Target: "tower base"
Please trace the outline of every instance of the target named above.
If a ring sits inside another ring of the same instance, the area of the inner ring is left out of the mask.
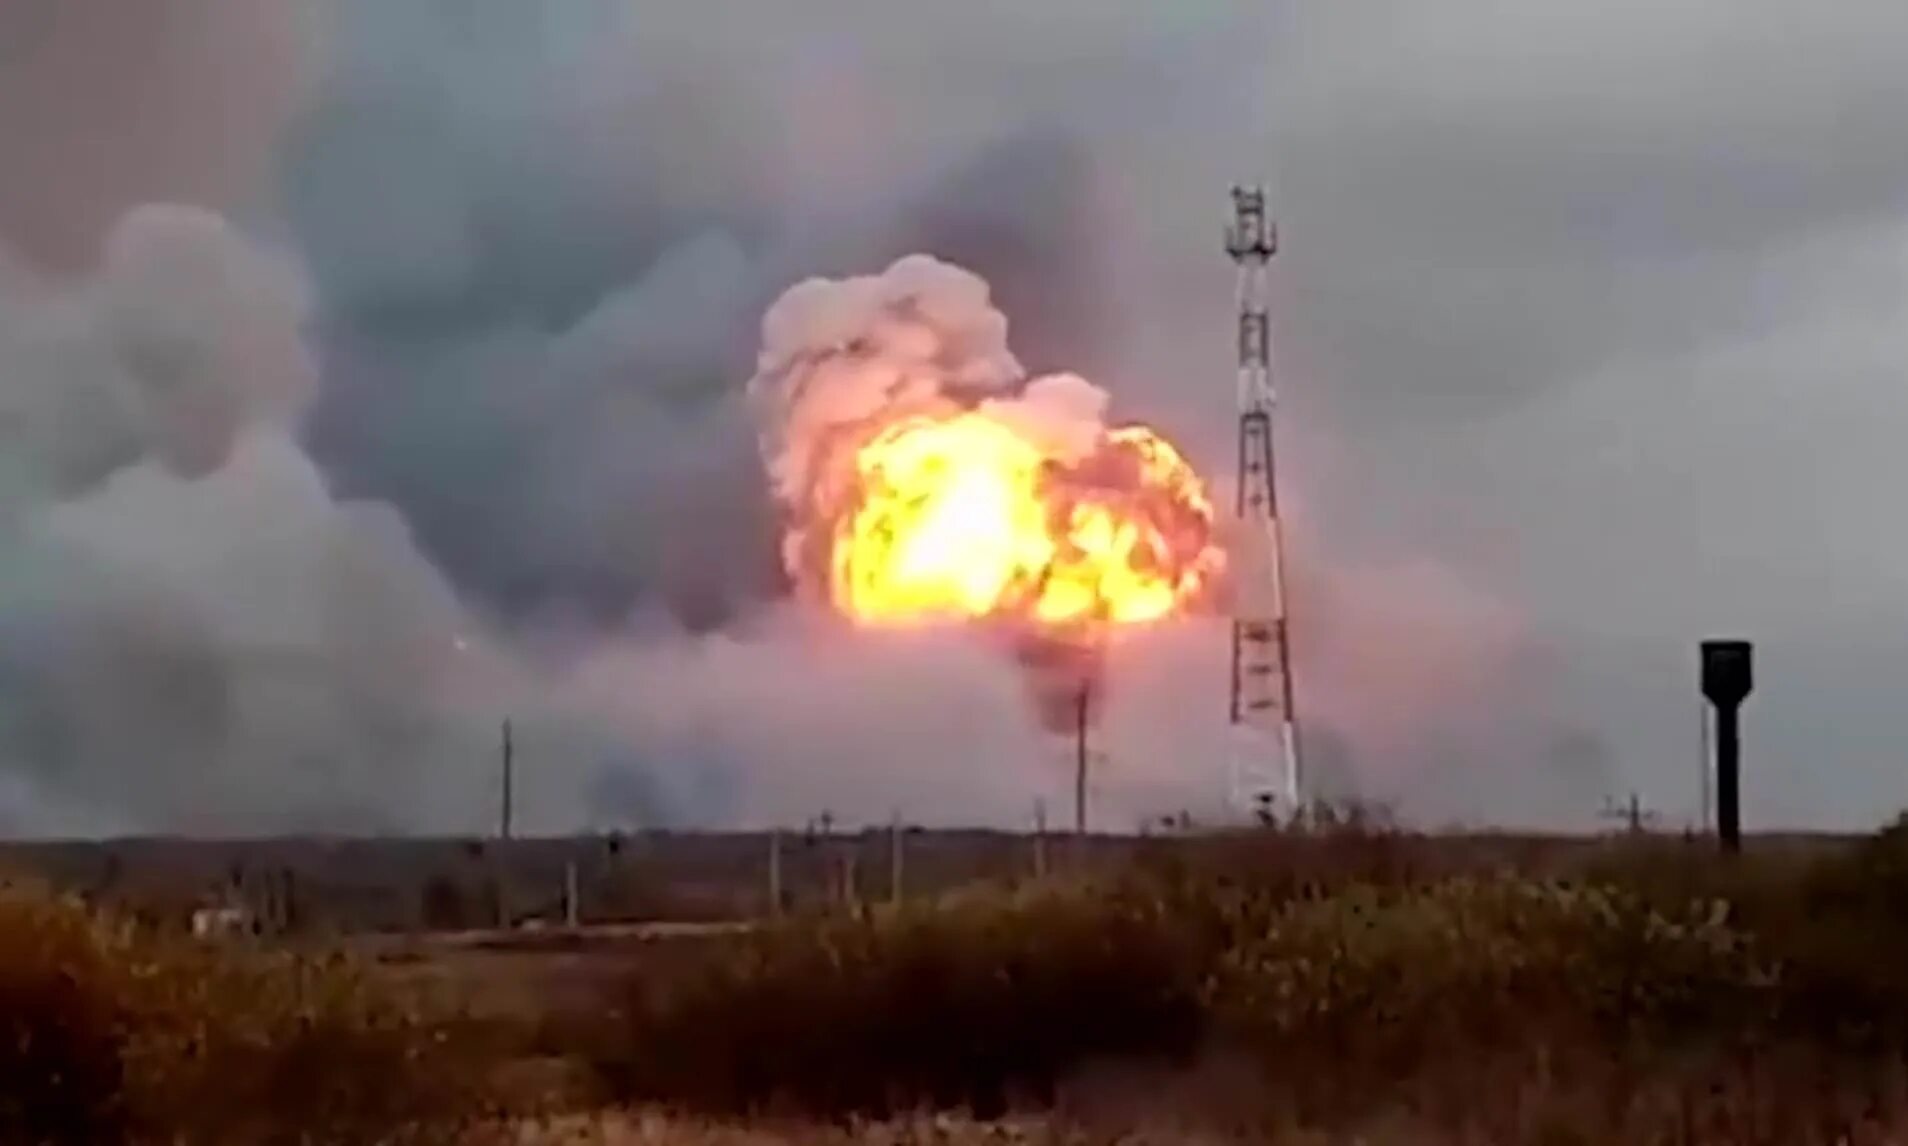
[[[1231,725],[1230,757],[1228,766],[1227,803],[1229,812],[1241,821],[1268,824],[1286,824],[1297,818],[1303,811],[1302,799],[1293,762],[1295,758],[1289,724],[1276,731],[1245,724]]]

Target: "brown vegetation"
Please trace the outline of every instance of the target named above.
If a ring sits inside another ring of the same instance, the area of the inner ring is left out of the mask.
[[[125,925],[37,888],[0,891],[0,1142],[468,1141],[480,1119],[566,1102],[586,1116],[609,1105],[682,1111],[688,1122],[641,1114],[597,1120],[603,1141],[769,1141],[720,1124],[809,1117],[833,1127],[794,1134],[816,1142],[1108,1141],[1142,1127],[1137,1141],[1672,1143],[1902,1141],[1908,1123],[1908,820],[1849,847],[1763,848],[1728,862],[1697,842],[1638,836],[1591,849],[1426,837],[1367,827],[1151,843],[1119,868],[1017,886],[995,884],[884,908],[804,913],[756,932],[704,939],[665,958],[632,937],[591,955],[570,938],[546,951],[483,952],[395,967],[265,950],[246,940],[203,943]],[[499,959],[530,983],[524,961],[548,961],[558,974],[477,1018],[455,1001],[461,977],[495,995]],[[923,1110],[986,1120],[1011,1110],[1033,1117],[1015,1130],[921,1120]]]
[[[337,958],[308,958],[198,942],[95,916],[77,903],[32,886],[0,886],[0,1142],[109,1144],[128,1140],[218,1143],[432,1141],[485,1114],[475,1066],[443,1017],[422,1014],[374,986],[363,969]]]
[[[1638,840],[1521,872],[1424,838],[1362,829],[1313,838],[1267,835],[1158,856],[1114,880],[1030,889],[855,916],[807,916],[755,937],[666,991],[633,984],[623,1033],[599,1060],[605,1077],[626,1098],[735,1114],[796,1109],[831,1117],[961,1105],[988,1115],[1012,1101],[1106,1109],[1108,1096],[1146,1095],[1123,1108],[1129,1122],[1179,1111],[1250,1134],[1336,1133],[1400,1122],[1419,1140],[1554,1141],[1833,1141],[1877,1120],[1908,1133],[1903,1057],[1908,1048],[1908,827],[1896,826],[1850,850],[1727,863],[1693,842]],[[1083,1100],[1079,1081],[1112,1070],[1133,1081]],[[1223,1088],[1182,1067],[1194,1057],[1228,1065]]]

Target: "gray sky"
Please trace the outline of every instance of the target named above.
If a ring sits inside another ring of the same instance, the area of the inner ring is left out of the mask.
[[[496,639],[558,716],[632,678],[652,693],[686,690],[635,730],[613,711],[601,773],[639,772],[641,802],[675,791],[680,816],[768,815],[854,787],[854,771],[761,764],[802,728],[801,761],[898,750],[907,721],[863,740],[792,718],[746,735],[697,733],[739,695],[753,711],[864,692],[889,675],[927,681],[890,708],[917,713],[986,673],[962,655],[940,680],[921,651],[799,653],[786,621],[751,622],[777,595],[773,531],[740,390],[763,306],[803,274],[871,272],[915,248],[968,264],[994,282],[1016,352],[1035,369],[1079,369],[1223,475],[1230,435],[1230,274],[1218,246],[1229,181],[1267,179],[1285,240],[1273,281],[1303,697],[1367,789],[1428,818],[1575,821],[1631,786],[1672,815],[1689,813],[1699,749],[1692,642],[1725,630],[1760,640],[1761,689],[1747,710],[1747,812],[1754,823],[1866,824],[1908,801],[1890,683],[1908,663],[1908,539],[1885,514],[1908,416],[1908,8],[1882,0],[1803,6],[1760,0],[1153,5],[1142,16],[1100,3],[702,3],[331,0],[0,0],[0,400],[22,411],[0,484],[94,502],[172,478],[138,469],[100,487],[80,481],[137,454],[93,341],[18,333],[87,314],[105,234],[135,204],[180,201],[224,213],[249,242],[309,280],[304,333],[319,380],[306,407],[257,417],[302,449],[239,451],[246,467],[313,471],[334,507],[295,481],[313,529],[370,501],[399,522],[389,560]],[[86,505],[81,525],[131,578],[245,517],[192,508],[192,483],[147,503]],[[1147,712],[1195,710],[1222,687],[1197,640],[1170,639],[1195,670],[1129,686],[1130,757],[1190,752],[1204,731],[1145,729]],[[0,588],[0,616],[42,617],[41,598]],[[989,783],[971,807],[994,817],[1021,789]],[[107,798],[50,779],[42,807]],[[1146,764],[1147,799],[1172,800],[1170,768]],[[778,635],[758,662],[733,644],[764,628]],[[229,744],[270,745],[275,716]],[[203,558],[205,579],[247,567]],[[434,770],[417,791],[458,784]]]

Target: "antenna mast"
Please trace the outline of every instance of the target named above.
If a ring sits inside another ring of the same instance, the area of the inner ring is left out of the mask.
[[[1301,811],[1302,785],[1284,586],[1283,557],[1273,461],[1273,414],[1276,399],[1271,372],[1270,331],[1265,299],[1268,262],[1277,250],[1277,230],[1268,216],[1262,187],[1233,187],[1233,219],[1226,233],[1226,250],[1237,267],[1238,453],[1230,717],[1234,734],[1229,793],[1236,809],[1265,818]]]

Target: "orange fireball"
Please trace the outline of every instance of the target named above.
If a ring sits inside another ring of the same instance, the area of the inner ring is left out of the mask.
[[[1213,508],[1196,473],[1170,444],[1146,427],[1126,427],[1107,432],[1084,458],[1051,456],[1017,428],[978,408],[952,414],[906,416],[875,431],[853,454],[853,498],[835,521],[829,552],[829,591],[836,608],[864,623],[896,623],[916,620],[1003,617],[1055,628],[1146,622],[1167,616],[1207,591],[1224,563],[1213,537]]]

